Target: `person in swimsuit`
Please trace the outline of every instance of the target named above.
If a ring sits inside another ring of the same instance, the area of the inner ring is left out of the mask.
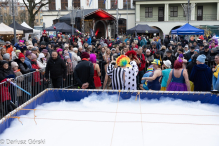
[[[148,89],[151,90],[159,90],[161,89],[161,85],[159,81],[160,77],[161,79],[162,74],[161,67],[160,69],[161,65],[160,60],[156,59],[155,58],[153,62],[152,62],[154,70],[154,72],[152,76],[150,77],[143,77],[142,80],[148,80]]]
[[[101,74],[99,65],[97,64],[96,63],[96,55],[94,54],[90,54],[90,60],[93,64],[94,70],[94,76],[93,76],[95,88],[98,89],[100,89],[102,86],[100,78]]]
[[[179,59],[175,61],[174,65],[174,69],[170,72],[169,77],[167,84],[167,91],[191,91],[190,86],[190,84],[187,71],[186,69],[183,69],[183,61],[180,59]]]

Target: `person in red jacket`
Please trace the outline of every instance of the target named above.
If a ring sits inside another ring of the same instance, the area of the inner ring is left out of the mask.
[[[140,62],[138,65],[139,71],[138,75],[137,76],[138,85],[142,84],[141,83],[141,79],[143,76],[145,72],[146,61],[145,60],[145,56],[144,56],[142,47],[140,47],[137,52],[137,56]]]
[[[37,93],[37,91],[39,91],[41,85],[40,76],[40,72],[34,72],[33,74],[32,81],[33,79],[32,85],[34,90],[32,90],[32,94],[34,97]],[[37,63],[37,56],[36,55],[32,53],[31,56],[31,64],[33,69],[39,70],[40,69]]]

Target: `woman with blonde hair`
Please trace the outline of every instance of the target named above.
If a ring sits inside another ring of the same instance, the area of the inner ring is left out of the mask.
[[[103,57],[104,61],[106,61],[106,65],[104,66],[105,70],[106,73],[107,71],[107,67],[111,61],[111,57],[110,59],[111,52],[109,48],[107,48],[105,53]]]

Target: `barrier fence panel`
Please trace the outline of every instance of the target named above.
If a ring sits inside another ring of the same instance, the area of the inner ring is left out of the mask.
[[[43,68],[41,71],[40,69],[38,73],[37,71],[26,74],[25,74],[21,76],[16,77],[15,82],[21,89],[18,88],[16,94],[16,105],[19,106],[21,105],[33,97],[41,92],[47,88],[48,88],[47,82],[44,79],[45,70]],[[28,92],[29,93],[31,94],[29,96]],[[26,93],[27,91],[28,93]]]
[[[4,117],[6,115],[10,112],[14,110],[16,107],[16,105],[14,104],[16,100],[16,87],[8,82],[7,81],[5,82],[0,83],[0,98],[1,102],[0,107],[0,118]]]

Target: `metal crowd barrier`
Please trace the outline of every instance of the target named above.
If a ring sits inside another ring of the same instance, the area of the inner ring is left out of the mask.
[[[0,108],[0,118],[1,118],[6,115],[10,112],[14,110],[16,107],[15,103],[16,101],[16,87],[11,84],[10,83],[10,82],[5,81],[7,82],[4,82],[0,83],[0,103],[1,101]]]
[[[40,72],[33,72],[25,74],[21,76],[17,76],[13,81],[15,84],[31,94],[32,95],[29,95],[20,89],[16,87],[8,82],[6,82],[0,83],[0,100],[1,98],[0,105],[0,119],[6,115],[15,108],[20,106],[24,103],[31,99],[43,91],[48,88],[52,88],[52,81],[50,78],[47,82],[45,79],[45,69],[42,69],[38,71]],[[73,75],[75,67],[74,61],[69,63],[66,63],[67,69],[67,77],[65,81],[63,79],[61,88],[69,88],[77,85],[77,84],[74,80],[74,75]]]

